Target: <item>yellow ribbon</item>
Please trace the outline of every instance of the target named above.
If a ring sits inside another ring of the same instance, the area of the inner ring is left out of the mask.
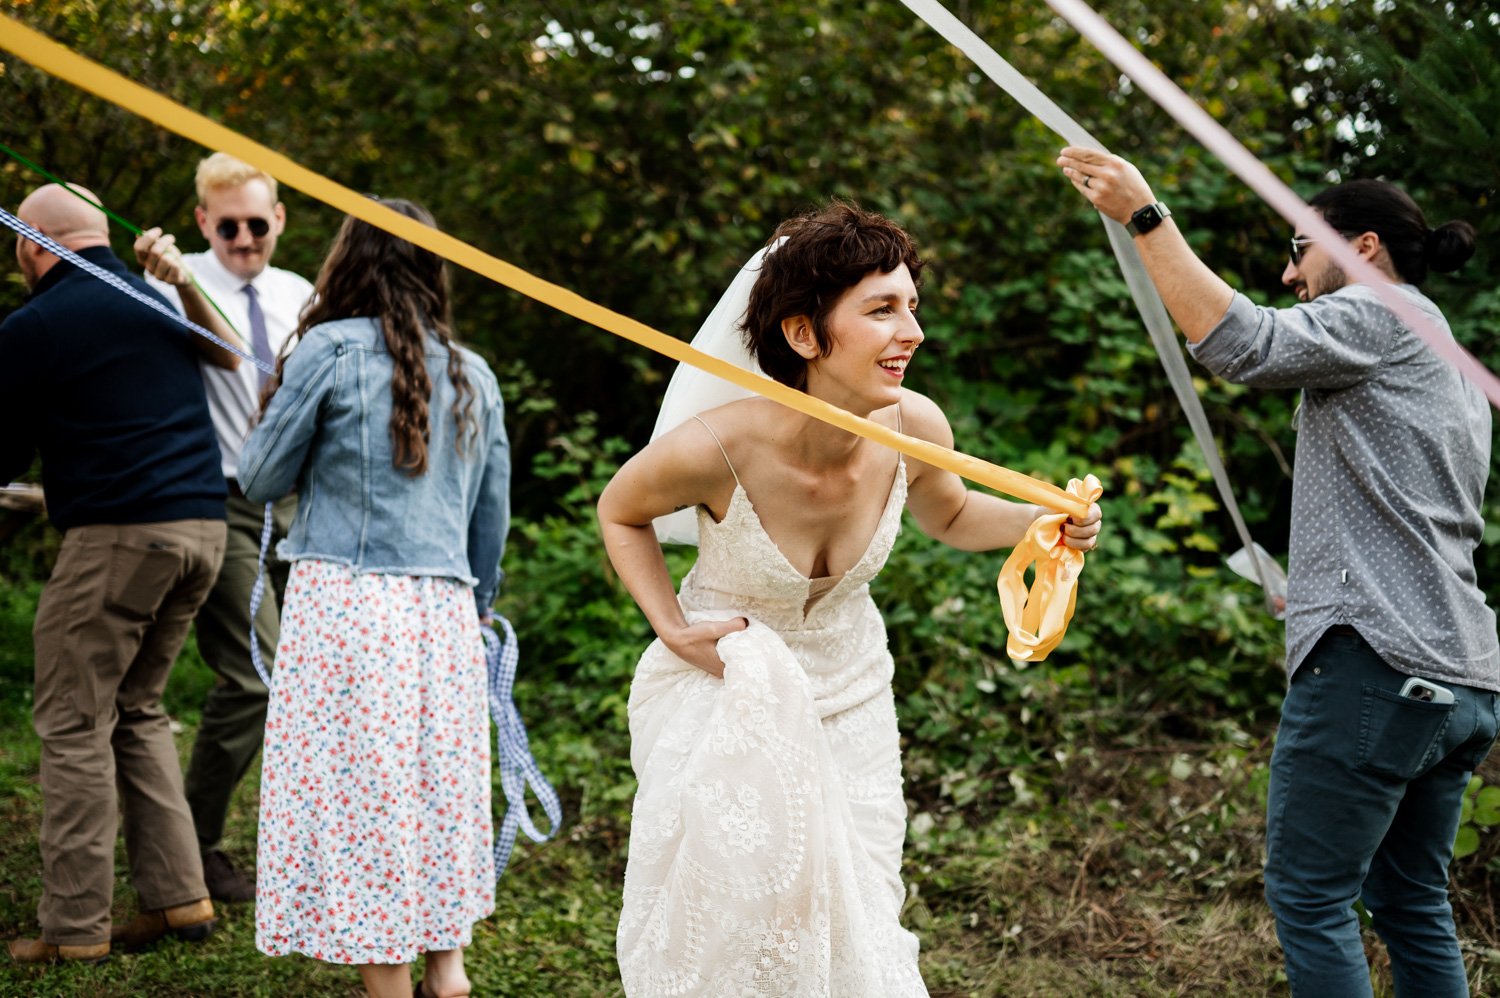
[[[457,264],[574,317],[678,361],[700,368],[757,394],[995,490],[1046,507],[1084,516],[1087,507],[1054,485],[897,432],[697,350],[679,340],[590,301],[444,233],[428,227],[328,179],[259,144],[72,51],[7,16],[0,16],[0,46],[58,77],[208,148],[224,151],[267,172],[281,182],[376,227],[421,246]]]
[[[44,71],[210,149],[221,150],[270,174],[285,185],[573,317],[683,363],[689,364],[790,408],[1007,495],[1081,518],[1087,515],[1088,502],[1049,483],[891,429],[695,349],[688,344],[595,303],[438,230],[426,226],[302,166],[288,158],[57,43],[8,16],[0,15],[0,45]],[[1007,626],[1015,623],[1006,609]]]
[[[1008,629],[1007,654],[1018,661],[1033,662],[1044,660],[1063,639],[1075,608],[1078,578],[1084,567],[1085,553],[1064,545],[1062,531],[1067,514],[1049,514],[1034,519],[1021,543],[1016,546],[1002,567],[997,583],[1002,610]],[[1095,503],[1102,493],[1102,485],[1091,473],[1084,481],[1071,479],[1067,491],[1086,503]],[[1036,567],[1033,583],[1029,593],[1024,580],[1025,569],[1034,562]]]

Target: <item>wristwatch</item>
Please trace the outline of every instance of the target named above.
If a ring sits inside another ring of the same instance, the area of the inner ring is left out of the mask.
[[[1147,233],[1159,226],[1164,219],[1171,216],[1171,211],[1164,203],[1156,202],[1147,205],[1134,212],[1126,226],[1127,232],[1133,237]]]

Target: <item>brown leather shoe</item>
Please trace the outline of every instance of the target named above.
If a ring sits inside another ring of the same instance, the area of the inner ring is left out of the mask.
[[[213,907],[209,899],[205,898],[188,904],[162,909],[140,912],[127,925],[114,927],[111,934],[112,942],[128,951],[139,950],[154,944],[169,933],[184,941],[201,942],[210,935],[216,924]]]
[[[256,888],[254,880],[239,871],[222,851],[216,849],[202,853],[202,861],[205,883],[212,900],[224,902],[247,902],[255,900]]]
[[[110,942],[88,945],[63,945],[51,944],[39,939],[18,939],[9,941],[7,948],[13,961],[24,964],[47,963],[63,961],[74,961],[91,964],[99,964],[107,961],[110,953]]]

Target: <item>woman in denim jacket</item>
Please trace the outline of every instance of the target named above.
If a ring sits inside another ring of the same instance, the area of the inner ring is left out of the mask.
[[[327,962],[358,965],[371,996],[411,995],[408,963],[426,953],[420,994],[448,997],[470,991],[461,956],[475,922],[493,913],[494,889],[485,662],[479,628],[488,624],[508,522],[509,452],[498,385],[484,361],[451,340],[446,275],[442,258],[355,219],[346,217],[297,332],[301,343],[283,365],[261,420],[244,445],[239,472],[242,491],[255,502],[276,499],[296,487],[301,501],[294,527],[277,552],[294,563],[285,600],[264,748],[258,858],[257,946],[271,956],[299,952]],[[431,226],[426,210],[394,199],[386,205]]]

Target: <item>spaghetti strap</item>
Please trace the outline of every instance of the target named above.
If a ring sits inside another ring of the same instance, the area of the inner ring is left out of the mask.
[[[693,418],[700,422],[708,431],[715,441],[719,448],[731,473],[735,477],[736,485],[742,487],[735,470],[720,439],[710,425],[697,414]]]
[[[896,405],[896,430],[898,434],[904,433],[903,426],[902,414],[899,401]],[[900,451],[896,451],[897,461],[896,475],[901,475],[904,467],[904,455]]]

